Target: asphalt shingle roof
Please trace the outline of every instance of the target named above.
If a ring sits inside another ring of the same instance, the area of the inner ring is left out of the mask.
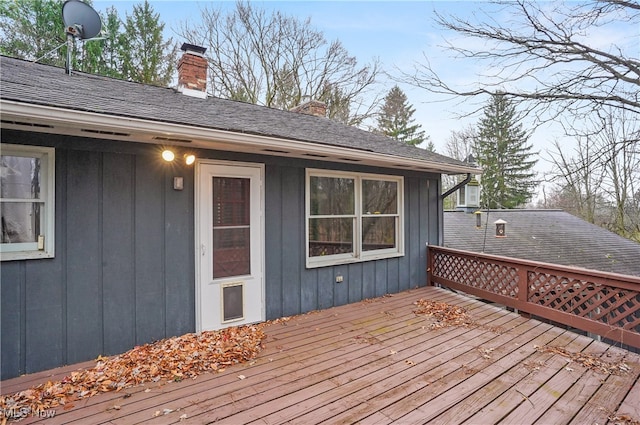
[[[117,116],[220,130],[342,147],[406,158],[429,161],[439,164],[468,167],[466,163],[353,127],[344,125],[327,119],[240,102],[216,98],[200,99],[184,95],[173,88],[159,87],[78,72],[67,75],[64,69],[2,56],[0,60],[0,97],[4,100]]]
[[[457,249],[518,258],[540,262],[550,263],[636,276],[640,276],[640,244],[622,237],[596,225],[591,224],[562,210],[490,210],[487,223],[487,211],[482,211],[482,228],[477,230],[475,214],[470,214],[460,211],[448,211],[444,213],[444,246]],[[505,238],[495,238],[495,222],[498,218],[507,221]]]

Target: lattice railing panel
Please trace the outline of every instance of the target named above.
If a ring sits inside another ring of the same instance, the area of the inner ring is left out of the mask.
[[[439,277],[501,295],[517,298],[518,292],[518,272],[517,268],[474,259],[462,256],[443,254],[445,253],[435,253],[434,258],[434,267],[433,274]]]
[[[488,300],[494,301],[530,314],[564,324],[626,344],[640,348],[640,278],[610,273],[485,254],[480,254],[448,248],[429,246],[429,278],[431,282],[463,290]]]
[[[640,294],[636,291],[627,290],[585,280],[565,277],[553,274],[529,271],[528,276],[528,301],[532,303],[593,320],[606,324],[640,332]]]

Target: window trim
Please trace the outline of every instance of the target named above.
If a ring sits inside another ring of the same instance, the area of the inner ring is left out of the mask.
[[[307,168],[305,178],[305,252],[306,268],[312,268],[339,265],[391,258],[401,257],[405,255],[404,232],[404,176],[342,171]],[[331,217],[344,218],[344,216],[311,216],[310,211],[311,204],[310,183],[311,177],[345,178],[354,180],[354,192],[355,212],[353,232],[353,241],[354,247],[353,252],[316,257],[309,257],[309,226],[311,218],[326,218]],[[396,182],[398,186],[398,209],[397,214],[374,215],[380,217],[390,216],[397,217],[396,236],[396,247],[377,250],[363,251],[362,231],[363,219],[370,216],[362,213],[362,180],[387,181]]]
[[[2,155],[33,157],[39,157],[42,161],[42,177],[45,181],[41,186],[43,190],[40,199],[43,206],[42,233],[44,236],[44,245],[42,250],[37,249],[37,242],[20,243],[16,244],[6,244],[0,243],[0,261],[9,261],[48,258],[54,258],[55,254],[54,250],[55,246],[55,149],[48,147],[25,145],[6,144],[2,143]]]

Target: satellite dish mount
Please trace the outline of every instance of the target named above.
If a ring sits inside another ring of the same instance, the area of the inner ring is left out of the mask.
[[[88,40],[94,37],[100,33],[102,24],[99,14],[89,5],[80,0],[66,0],[62,7],[62,14],[65,27],[67,51],[67,74],[71,75],[72,71],[72,54],[75,50],[75,43],[76,39]]]

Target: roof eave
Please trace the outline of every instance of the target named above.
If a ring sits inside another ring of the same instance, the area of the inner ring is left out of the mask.
[[[481,173],[479,169],[472,167],[404,157],[336,146],[210,128],[197,127],[186,125],[69,109],[0,99],[2,114],[2,128],[11,128],[39,132],[164,145],[182,146],[186,148],[198,148],[257,153],[274,156],[292,157],[324,161],[356,164],[448,174]]]

